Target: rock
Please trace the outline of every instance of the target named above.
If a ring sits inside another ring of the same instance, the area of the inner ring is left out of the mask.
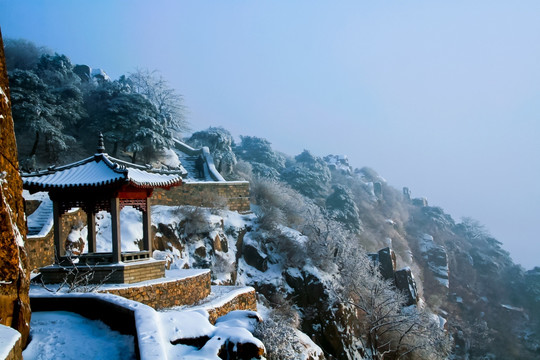
[[[380,272],[384,279],[389,280],[394,280],[394,272],[396,268],[396,257],[394,251],[387,247],[380,250],[376,253],[369,253],[368,255],[374,263],[378,263]]]
[[[392,279],[396,268],[396,257],[394,252],[388,247],[385,248],[378,251],[379,258],[379,268],[382,275],[385,279]]]
[[[220,233],[216,233],[213,239],[213,245],[214,251],[228,252],[228,243],[227,239],[225,235]]]
[[[87,65],[75,65],[73,68],[73,72],[78,75],[78,77],[82,80],[80,81],[86,82],[90,81],[91,77],[91,68]]]
[[[158,223],[156,229],[156,226],[152,225],[152,233],[155,234],[153,238],[153,249],[161,250],[162,251],[167,250],[171,250],[174,248],[178,249],[181,253],[184,249],[184,245],[177,235],[174,229],[171,225],[164,224]]]
[[[426,261],[429,268],[433,273],[436,279],[444,286],[448,288],[449,286],[449,268],[446,250],[443,246],[435,244],[432,235],[424,234],[420,240],[420,250],[422,255]]]
[[[396,288],[404,293],[407,301],[405,305],[408,306],[417,304],[418,300],[418,296],[417,292],[416,283],[412,274],[410,268],[405,268],[395,272],[394,278]]]
[[[322,159],[327,163],[328,167],[331,171],[338,171],[344,175],[349,175],[349,176],[353,174],[353,168],[349,163],[348,159],[346,155],[335,155],[329,154]]]
[[[424,197],[420,198],[415,198],[412,200],[412,204],[419,207],[426,207],[428,206],[428,202],[426,198]]]
[[[403,196],[406,201],[410,201],[411,199],[411,192],[409,188],[407,187],[403,187]]]
[[[99,68],[95,68],[97,69],[91,69],[91,76],[96,79],[99,81],[97,82],[107,82],[111,81],[110,77],[107,75],[105,71]]]
[[[264,346],[263,347],[251,342],[236,342],[229,339],[226,343],[221,349],[218,356],[223,359],[237,359],[242,360],[261,359],[265,352]]]
[[[382,183],[380,182],[375,182],[374,181],[373,186],[374,193],[377,198],[378,199],[382,199],[383,194],[382,193]]]
[[[81,223],[81,225],[73,226],[66,240],[64,245],[65,249],[65,254],[68,256],[78,256],[83,253],[84,247],[86,242],[84,237],[82,236],[81,231],[83,227]]]
[[[26,344],[29,334],[30,310],[28,293],[29,289],[29,277],[30,273],[26,251],[24,245],[26,237],[26,219],[24,213],[24,203],[22,195],[22,182],[19,172],[19,168],[9,92],[7,72],[5,62],[3,42],[0,32],[0,136],[1,140],[0,147],[0,171],[2,175],[0,181],[1,190],[0,211],[0,324],[14,328],[22,334],[22,345]]]
[[[267,255],[260,252],[256,247],[251,244],[244,244],[242,252],[243,253],[243,257],[247,264],[254,267],[258,270],[264,272],[268,269]]]
[[[205,246],[201,246],[197,248],[196,247],[194,254],[198,256],[203,259],[206,258],[207,253],[206,252],[206,248]]]

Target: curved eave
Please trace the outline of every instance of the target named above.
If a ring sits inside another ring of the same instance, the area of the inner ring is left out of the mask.
[[[153,188],[158,188],[169,189],[176,186],[182,185],[183,182],[181,178],[176,178],[178,179],[173,179],[168,181],[160,182],[139,182],[132,179],[130,179],[129,184],[135,187],[140,188],[144,188],[148,189]]]

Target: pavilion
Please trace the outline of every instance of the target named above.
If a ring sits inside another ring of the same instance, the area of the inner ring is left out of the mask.
[[[47,170],[22,174],[23,188],[32,192],[47,191],[53,203],[55,264],[65,264],[68,259],[65,255],[61,217],[72,208],[77,207],[82,208],[86,214],[88,233],[87,237],[88,253],[80,255],[77,260],[81,264],[120,264],[142,260],[151,259],[152,253],[150,196],[155,188],[169,189],[182,184],[182,179],[188,174],[181,166],[179,170],[160,170],[133,164],[114,158],[105,153],[103,137],[100,133],[97,151],[93,156],[74,163],[58,167],[52,166]],[[142,212],[142,223],[143,229],[142,250],[138,252],[121,253],[120,210],[126,206],[131,206]],[[96,253],[95,215],[103,209],[111,214],[112,228],[112,253]]]

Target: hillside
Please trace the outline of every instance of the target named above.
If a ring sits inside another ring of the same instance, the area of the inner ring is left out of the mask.
[[[537,358],[539,349],[538,294],[538,269],[526,271],[514,263],[509,255],[481,224],[470,218],[457,222],[441,208],[430,206],[424,198],[412,198],[410,189],[397,190],[391,187],[372,168],[352,169],[344,156],[317,157],[305,151],[293,159],[273,151],[267,140],[244,136],[240,143],[230,148],[237,158],[236,171],[228,176],[247,176],[251,180],[252,200],[261,230],[255,236],[259,257],[270,263],[283,261],[285,265],[279,278],[285,289],[294,288],[286,297],[300,310],[303,330],[319,339],[318,343],[329,353],[342,358],[324,339],[329,338],[325,324],[336,313],[315,321],[313,311],[305,311],[317,305],[317,301],[310,303],[308,299],[321,299],[322,294],[313,295],[311,274],[299,265],[306,258],[320,255],[319,245],[327,247],[323,260],[336,264],[344,262],[342,248],[351,238],[369,253],[390,245],[396,254],[397,268],[408,267],[412,269],[420,295],[428,309],[446,321],[445,327],[454,339],[453,358],[483,358],[487,355],[500,359],[513,358]],[[261,292],[268,296],[285,291],[262,277],[251,276],[251,283]],[[284,231],[284,226],[298,231],[307,238],[299,244],[290,239],[290,232]],[[209,129],[208,133],[222,132],[221,137],[228,132],[218,129]],[[319,270],[327,271],[324,261],[316,265]],[[259,270],[265,270],[264,262],[258,265]],[[322,287],[327,290],[324,280],[319,279]],[[316,312],[316,319],[321,313],[320,307]],[[337,221],[330,226],[330,219]]]
[[[395,359],[399,358],[424,359],[532,359],[540,357],[540,268],[527,272],[517,265],[483,226],[472,219],[456,221],[441,208],[429,205],[426,199],[412,197],[410,189],[396,190],[371,168],[352,169],[346,156],[330,155],[321,158],[308,151],[292,156],[275,151],[267,140],[244,135],[237,144],[226,129],[211,128],[194,134],[184,140],[195,147],[208,146],[218,169],[227,180],[250,180],[252,213],[243,215],[218,208],[179,207],[159,209],[154,216],[156,256],[170,259],[172,267],[211,268],[215,284],[252,285],[260,295],[260,303],[267,312],[267,321],[254,333],[265,343],[269,359],[315,358],[338,359]],[[163,108],[137,84],[134,74],[111,81],[103,71],[93,71],[85,65],[73,65],[65,55],[44,54],[23,66],[12,62],[9,73],[13,102],[13,112],[20,155],[27,169],[41,168],[75,159],[94,150],[95,142],[91,133],[101,131],[114,155],[136,162],[161,162],[185,124],[181,116],[179,97]],[[400,268],[408,285],[408,294],[396,290]],[[390,263],[382,261],[380,249],[390,248]]]

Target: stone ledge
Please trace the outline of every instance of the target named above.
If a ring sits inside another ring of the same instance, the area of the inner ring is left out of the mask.
[[[190,308],[190,310],[202,309],[208,312],[209,316],[209,320],[213,325],[219,316],[220,317],[227,314],[232,311],[237,310],[248,310],[257,311],[256,293],[254,288],[250,287],[222,286],[212,286],[212,293],[205,301],[194,307]]]
[[[0,324],[0,359],[9,360],[15,360],[22,359],[22,350],[21,335],[18,331],[14,329]]]

